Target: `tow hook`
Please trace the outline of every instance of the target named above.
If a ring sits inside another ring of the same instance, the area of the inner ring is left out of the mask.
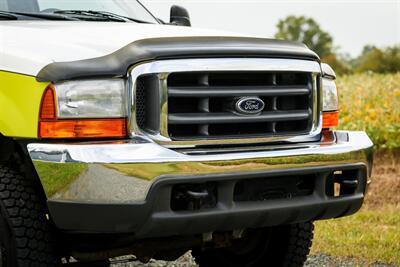
[[[333,182],[339,186],[337,189],[338,192],[335,193],[335,196],[341,196],[354,194],[357,189],[359,185],[359,182],[358,173],[353,171],[339,171],[334,173],[333,178]]]
[[[211,208],[215,207],[217,203],[217,187],[215,183],[206,183],[202,184],[194,184],[178,185],[174,186],[172,191],[171,202],[171,206],[172,210],[177,211],[192,211],[204,209]]]

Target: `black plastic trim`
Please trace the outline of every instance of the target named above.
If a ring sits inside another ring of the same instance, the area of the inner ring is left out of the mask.
[[[59,229],[72,233],[106,233],[110,234],[125,233],[135,235],[137,239],[182,235],[189,235],[215,231],[225,231],[237,229],[253,228],[340,217],[355,213],[362,205],[367,184],[367,169],[364,163],[322,167],[318,167],[260,172],[178,177],[164,177],[157,180],[153,185],[146,200],[142,203],[110,204],[79,203],[55,201],[48,201],[48,205],[52,219]],[[233,201],[233,193],[236,182],[245,179],[290,175],[296,174],[316,174],[315,187],[312,195],[290,199],[285,199],[239,203]],[[218,183],[218,202],[216,207],[208,210],[181,212],[172,211],[170,205],[170,196],[174,185],[190,183],[192,184],[209,182]],[[359,184],[353,195],[338,198],[328,197],[326,193],[326,180],[328,175],[337,170],[357,170],[359,174]]]
[[[180,87],[168,87],[168,93],[169,97],[196,97],[200,98],[205,97],[214,97],[233,96],[231,95],[240,96],[283,96],[302,95],[306,95],[310,94],[311,90],[309,87],[305,86],[229,86],[210,86],[206,87],[198,86],[190,86],[185,87],[184,86]]]
[[[203,114],[199,113],[185,113],[183,114],[175,113],[168,115],[169,124],[179,125],[182,124],[200,124],[204,123],[211,124],[218,124],[241,123],[261,122],[272,121],[290,121],[303,120],[307,119],[311,116],[311,112],[307,110],[292,110],[290,111],[283,111],[263,112],[256,116],[237,116],[234,114],[226,112],[216,113],[207,113]]]
[[[65,80],[84,78],[92,78],[101,77],[105,78],[125,76],[130,66],[143,62],[149,61],[175,58],[228,57],[263,57],[294,58],[319,61],[319,57],[312,51],[307,48],[304,44],[279,40],[256,38],[222,37],[170,37],[168,38],[157,38],[140,40],[132,43],[122,48],[111,54],[101,57],[90,59],[68,62],[58,62],[52,63],[44,67],[38,74],[36,78],[40,82],[57,82]]]

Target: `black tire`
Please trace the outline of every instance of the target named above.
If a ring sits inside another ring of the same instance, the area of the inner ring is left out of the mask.
[[[51,228],[49,222],[46,217],[46,208],[35,192],[32,180],[24,178],[22,174],[13,170],[6,166],[0,165],[0,247],[1,251],[0,260],[0,267],[57,266],[58,262],[55,252],[51,236]]]
[[[276,267],[298,267],[303,266],[309,253],[312,243],[314,226],[312,222],[295,224],[259,229],[248,230],[242,239],[234,241],[231,247],[218,249],[194,250],[193,255],[200,266],[252,267],[263,267],[267,266]]]

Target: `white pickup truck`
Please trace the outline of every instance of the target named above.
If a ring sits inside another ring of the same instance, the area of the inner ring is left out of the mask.
[[[110,264],[110,259],[131,254],[144,263],[151,259],[174,260],[190,249],[200,266],[302,266],[307,258],[313,237],[313,221],[351,215],[360,209],[370,178],[372,158],[372,143],[364,132],[336,131],[339,116],[335,72],[303,44],[279,40],[247,37],[228,33],[190,28],[189,14],[184,8],[172,6],[170,22],[166,23],[155,17],[136,0],[0,0],[0,266],[102,266]]]

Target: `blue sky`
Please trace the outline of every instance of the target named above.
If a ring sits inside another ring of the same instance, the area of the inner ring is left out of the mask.
[[[312,17],[327,31],[333,36],[335,45],[339,47],[339,52],[348,53],[353,57],[358,55],[365,44],[372,44],[382,47],[396,44],[400,44],[400,0],[376,0],[372,1],[346,0],[268,0],[262,1],[240,0],[143,0],[141,1],[157,16],[165,20],[169,18],[169,7],[173,4],[181,5],[189,9],[192,18],[192,22],[195,27],[218,29],[249,34],[257,36],[272,37],[276,31],[276,25],[279,20],[289,15],[304,15]]]

